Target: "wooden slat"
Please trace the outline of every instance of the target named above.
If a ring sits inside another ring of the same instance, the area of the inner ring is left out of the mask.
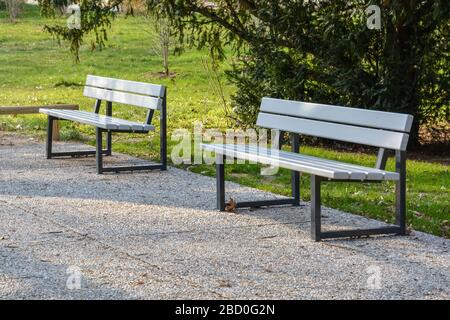
[[[104,116],[89,112],[79,111],[50,111],[51,115],[53,115],[57,117],[93,125],[103,125],[103,128],[107,129],[116,130],[123,130],[146,131],[153,130],[154,126],[134,122],[116,118],[112,117]]]
[[[310,174],[313,174],[332,179],[381,181],[382,180],[398,180],[398,173],[380,170],[324,159],[289,152],[263,148],[258,148],[249,146],[235,145],[213,145],[203,144],[203,148],[217,153],[248,160],[262,162],[260,163],[275,165],[285,168],[299,171]]]
[[[257,148],[249,146],[228,145],[226,148],[232,150],[237,150],[241,152],[250,153],[256,155],[266,155],[271,157],[277,159],[292,163],[294,165],[306,165],[318,169],[327,170],[325,171],[332,170],[338,176],[345,175],[346,179],[363,180],[367,178],[367,173],[360,170],[352,170],[347,167],[340,166],[336,165],[324,164],[319,161],[312,161],[309,159],[304,159],[298,154],[292,154],[290,155],[280,150],[275,149]]]
[[[44,108],[48,109],[67,110],[78,110],[79,106],[77,105],[65,104],[60,104],[56,105],[34,106],[0,106],[0,115],[7,115],[30,114],[35,114],[39,113],[39,109]]]
[[[84,90],[84,95],[89,97],[106,101],[114,102],[141,107],[157,110],[161,109],[161,99],[159,98],[138,95],[124,92],[114,91],[97,88],[86,86]]]
[[[348,171],[354,173],[360,173],[364,175],[364,180],[397,180],[399,175],[395,172],[391,172],[374,168],[366,167],[362,166],[338,161],[321,158],[316,157],[312,156],[289,152],[281,150],[277,150],[274,154],[282,157],[286,159],[290,159],[295,162],[302,162],[309,163],[329,168],[333,168],[344,171]],[[249,152],[259,153],[264,152],[269,152],[274,149],[266,149],[266,151],[262,147],[257,148],[253,146],[249,146],[248,149]],[[359,179],[356,176],[355,179]]]
[[[60,115],[58,117],[71,117],[75,121],[76,119],[89,121],[90,123],[94,125],[98,123],[102,123],[106,124],[108,129],[131,130],[142,131],[146,127],[143,124],[112,117],[99,115],[95,113],[81,111],[79,112],[69,112],[66,111],[62,112],[52,113]]]
[[[123,91],[157,97],[163,97],[165,92],[165,87],[160,85],[151,84],[147,83],[132,81],[110,78],[103,77],[97,76],[89,75],[87,76],[86,85],[89,86],[114,90]]]
[[[202,144],[202,147],[207,150],[213,151],[217,153],[232,157],[238,158],[251,161],[255,161],[263,164],[277,166],[288,169],[302,172],[306,173],[313,174],[332,179],[348,179],[349,177],[348,173],[338,173],[331,169],[327,169],[319,168],[305,164],[296,164],[291,161],[286,161],[286,160],[274,158],[268,155],[262,154],[258,154],[258,155],[237,150],[233,150],[212,145]]]
[[[52,134],[52,140],[55,141],[60,141],[60,129],[58,121],[54,121],[53,123]]]
[[[57,111],[58,112],[51,110],[41,109],[41,113],[49,115],[62,119],[69,120],[85,124],[92,125],[96,126],[100,128],[114,130],[131,130],[131,126],[117,123],[112,121],[112,120],[100,115],[95,116],[95,114],[91,115],[87,115],[86,112],[82,111],[76,113]]]
[[[353,143],[404,151],[407,146],[409,135],[404,133],[389,131],[366,128],[313,120],[298,118],[287,116],[277,115],[261,112],[258,116],[257,125],[265,128],[278,129],[284,131],[337,140]]]
[[[269,98],[263,98],[261,106],[261,111],[263,112],[291,116],[316,120],[326,121],[372,128],[404,132],[410,133],[413,120],[413,116],[406,114],[395,113],[353,108],[303,102],[284,100]]]
[[[67,111],[63,111],[56,113],[58,114],[67,116],[78,117],[82,117],[87,120],[92,122],[93,125],[99,121],[99,120],[105,123],[108,127],[108,129],[131,130],[140,131],[146,131],[153,130],[155,126],[135,122],[117,118],[106,116],[99,115],[95,113],[82,111],[77,112]]]
[[[137,131],[141,131],[145,132],[149,131],[154,130],[154,126],[150,125],[142,124],[117,118],[100,115],[94,113],[82,111],[56,110],[46,109],[41,109],[40,112],[49,115],[62,119],[69,120],[81,123],[95,126],[103,129],[110,130]]]

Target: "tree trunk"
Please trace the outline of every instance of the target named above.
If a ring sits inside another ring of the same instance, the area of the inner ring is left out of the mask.
[[[23,0],[5,0],[6,9],[9,15],[9,18],[10,22],[15,22],[21,11],[21,7],[23,2]]]
[[[160,36],[161,48],[163,63],[164,70],[166,77],[170,76],[169,62],[170,50],[170,28],[168,22],[164,20],[163,20],[161,21],[160,22]]]
[[[420,101],[418,89],[419,67],[421,62],[421,58],[424,53],[419,50],[415,45],[417,36],[417,27],[414,22],[405,27],[404,21],[400,18],[396,25],[391,23],[387,28],[386,32],[385,63],[384,77],[387,90],[384,94],[384,103],[383,110],[410,114],[414,116],[414,122],[410,133],[409,148],[417,148],[419,145],[419,127],[421,120],[419,109],[420,107]],[[399,17],[402,14],[398,13]]]

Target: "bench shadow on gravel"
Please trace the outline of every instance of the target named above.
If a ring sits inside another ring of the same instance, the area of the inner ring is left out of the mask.
[[[151,172],[135,174],[122,173],[117,175],[111,174],[100,176],[93,173],[77,178],[69,176],[63,179],[44,178],[39,174],[31,178],[26,175],[12,179],[1,179],[0,195],[27,197],[60,198],[129,203],[139,205],[176,207],[186,209],[213,211],[217,214],[216,203],[215,180],[211,178],[197,175],[202,181],[200,186],[191,180],[193,173],[171,168],[166,172]],[[265,207],[254,209],[239,209],[237,214],[259,219],[265,224],[272,223],[289,225],[294,229],[307,233],[309,239],[309,225],[310,221],[309,204],[302,203],[301,207],[282,206],[276,207]],[[239,201],[259,200],[270,199],[278,196],[245,188],[240,188],[237,184],[227,182],[227,196]],[[323,216],[324,230],[346,227],[354,229],[354,216],[350,214],[339,214],[339,217],[330,217],[329,209],[324,209]],[[364,217],[358,217],[358,227],[379,226],[382,222],[371,220]],[[164,179],[177,179],[178,186],[184,189],[183,195],[171,189],[172,184],[166,185]],[[390,239],[396,236],[382,236],[369,239]],[[345,239],[338,240],[327,240],[327,242],[349,242]],[[218,214],[233,215],[236,213],[223,212]],[[148,186],[158,190],[155,194]]]

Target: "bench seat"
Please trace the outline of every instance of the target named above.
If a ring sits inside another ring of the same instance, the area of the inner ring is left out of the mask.
[[[90,125],[106,130],[128,131],[141,132],[147,132],[156,130],[154,126],[145,124],[102,115],[90,112],[74,110],[57,110],[41,108],[40,112],[56,118],[61,119],[70,120],[85,124]]]
[[[400,178],[398,173],[345,163],[301,154],[253,146],[249,146],[229,144],[202,144],[203,148],[221,155],[262,163],[262,164],[273,165],[292,170],[309,174],[316,175],[335,180],[341,180],[380,181],[387,180],[396,181]]]

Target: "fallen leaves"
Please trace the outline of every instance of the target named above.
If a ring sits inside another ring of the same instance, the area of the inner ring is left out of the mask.
[[[225,211],[228,212],[236,213],[237,204],[235,200],[231,198],[230,198],[229,202],[227,202],[225,207]]]
[[[144,285],[145,283],[145,281],[143,279],[139,279],[133,283],[136,287],[137,286]]]
[[[416,217],[420,218],[424,218],[426,216],[422,213],[417,211],[413,211],[413,213]]]
[[[225,280],[219,280],[218,282],[218,286],[221,288],[231,288],[232,286],[232,285],[229,281]]]
[[[406,234],[408,236],[412,235],[413,231],[413,229],[411,225],[409,225],[406,229],[405,235]]]
[[[131,283],[134,286],[140,286],[145,284],[146,283],[145,280],[148,276],[148,274],[146,273],[144,273],[140,275],[140,277]]]
[[[445,237],[449,237],[450,233],[450,222],[449,220],[445,220],[441,222],[441,231],[443,236]]]

